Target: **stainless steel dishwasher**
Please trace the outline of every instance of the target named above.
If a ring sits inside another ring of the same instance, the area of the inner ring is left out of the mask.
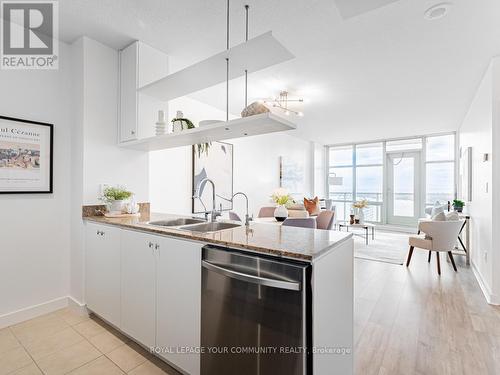
[[[202,289],[201,342],[203,350],[201,356],[201,375],[276,375],[280,374],[293,375],[312,374],[311,342],[312,316],[310,279],[311,275],[311,265],[304,263],[284,260],[258,255],[253,256],[240,252],[208,245],[203,248],[202,261]]]

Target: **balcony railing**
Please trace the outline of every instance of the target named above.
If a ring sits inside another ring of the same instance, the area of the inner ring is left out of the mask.
[[[355,201],[352,192],[330,192],[330,197],[335,203],[337,211],[337,216],[338,220],[349,220],[349,215],[352,211],[352,204],[358,200],[364,199],[368,200],[369,206],[364,211],[366,221],[375,222],[382,222],[382,209],[384,204],[383,199],[383,193],[365,192],[357,192]],[[452,200],[453,194],[443,192],[439,193],[428,193],[426,196],[426,207],[433,206],[437,202],[444,204],[448,201]],[[394,196],[394,201],[399,202],[401,206],[407,206],[409,202],[414,200],[414,193],[396,193]]]

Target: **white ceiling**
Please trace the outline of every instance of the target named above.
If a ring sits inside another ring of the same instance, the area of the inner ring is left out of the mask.
[[[500,52],[500,0],[455,0],[448,16],[440,20],[428,21],[423,18],[424,11],[441,0],[375,0],[381,7],[371,10],[368,0],[351,0],[352,8],[343,0],[254,0],[231,0],[231,45],[239,43],[244,39],[244,3],[250,4],[250,37],[270,30],[295,55],[295,59],[249,76],[249,100],[277,95],[282,88],[307,100],[302,107],[305,116],[297,119],[299,136],[329,144],[450,131],[459,127],[490,58]],[[60,2],[61,39],[69,42],[84,34],[119,49],[137,38],[171,55],[171,71],[176,70],[225,49],[225,0],[66,0]],[[225,108],[224,84],[191,95],[196,99],[221,108]],[[239,113],[243,106],[243,79],[231,81],[231,112]]]

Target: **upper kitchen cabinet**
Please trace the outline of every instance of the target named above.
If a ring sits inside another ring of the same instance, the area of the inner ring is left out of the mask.
[[[138,92],[139,88],[156,81],[168,75],[168,56],[164,53],[155,49],[148,45],[138,41],[120,51],[120,108],[119,141],[121,143],[148,137],[154,135],[154,127],[158,117],[158,111],[163,110],[167,113],[168,106],[166,102],[143,93]]]

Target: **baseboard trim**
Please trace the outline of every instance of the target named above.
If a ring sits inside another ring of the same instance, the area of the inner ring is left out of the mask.
[[[83,315],[88,314],[85,304],[82,303],[70,296],[66,296],[55,299],[39,304],[31,306],[12,312],[0,316],[0,329],[23,322],[24,321],[32,319],[42,315],[50,313],[63,308],[69,307],[78,313]]]
[[[70,308],[77,313],[83,315],[88,315],[88,313],[89,313],[85,304],[77,300],[73,297],[71,296],[67,296],[68,302],[68,307]]]
[[[68,297],[65,296],[55,299],[39,304],[31,306],[9,313],[0,316],[0,329],[9,326],[20,323],[27,320],[32,319],[38,316],[50,313],[59,309],[64,308],[68,306]]]
[[[494,305],[500,305],[500,299],[497,295],[493,294],[488,286],[484,281],[481,275],[481,274],[474,263],[473,261],[471,264],[471,268],[475,277],[486,300],[489,304]]]

